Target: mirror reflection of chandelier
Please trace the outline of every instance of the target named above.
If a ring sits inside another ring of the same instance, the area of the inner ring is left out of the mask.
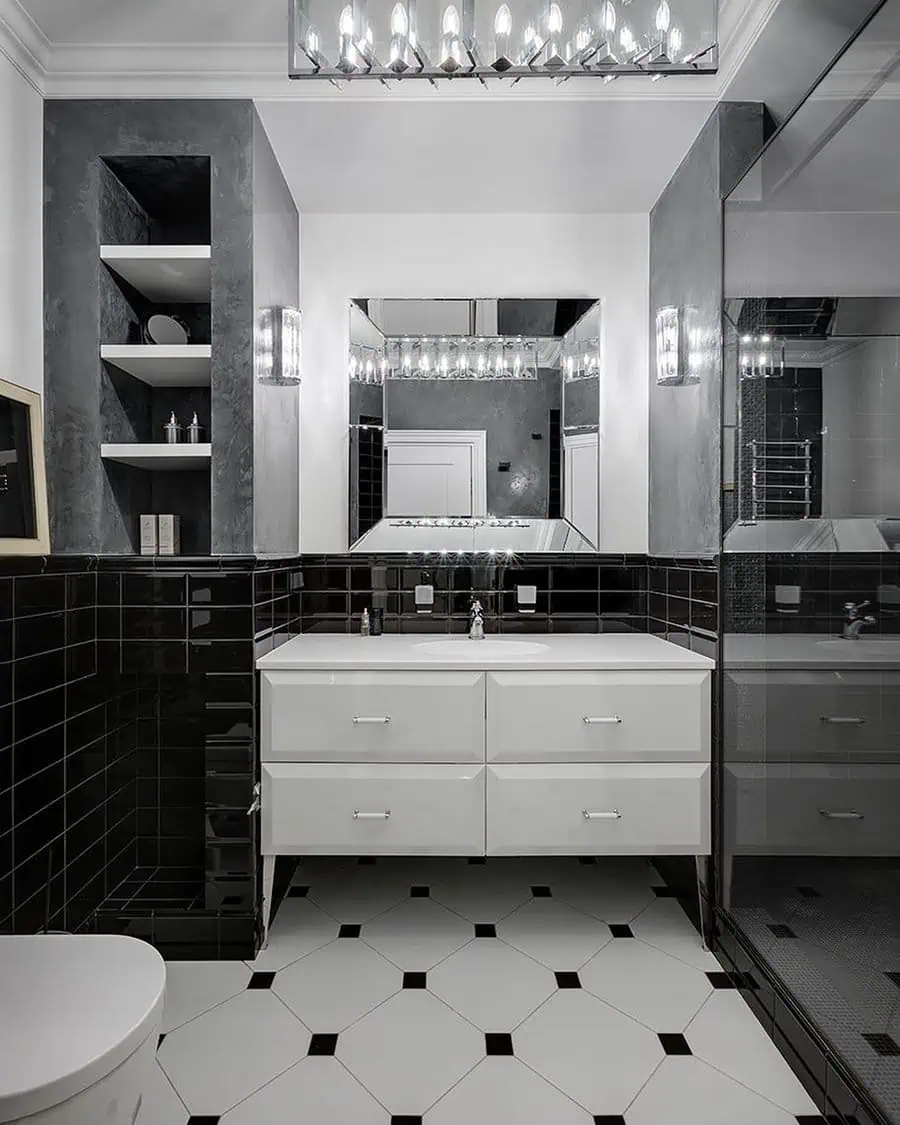
[[[374,79],[386,84],[394,80],[421,78],[436,86],[438,79],[473,77],[485,84],[488,78],[552,77],[561,82],[575,76],[595,76],[607,83],[622,74],[645,74],[655,79],[669,74],[708,73],[717,69],[716,0],[531,0],[476,9],[476,0],[399,0],[391,6],[388,26],[378,26],[390,6],[377,5],[378,17],[370,9],[369,0],[290,0],[290,53],[288,74],[291,79],[316,78],[337,82],[354,79]]]
[[[777,340],[770,333],[753,334],[747,333],[740,336],[740,347],[739,360],[742,379],[750,379],[783,376],[785,363],[785,345],[783,340]]]
[[[600,339],[597,337],[585,340],[567,341],[563,343],[561,362],[564,376],[566,382],[599,377],[601,369],[601,360]]]
[[[405,337],[385,337],[384,348],[353,343],[350,348],[349,377],[352,382],[382,384],[385,379],[448,380],[477,380],[481,379],[534,380],[538,378],[539,355],[537,339],[520,337]]]

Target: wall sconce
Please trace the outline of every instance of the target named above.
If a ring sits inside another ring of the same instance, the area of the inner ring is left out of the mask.
[[[683,311],[680,307],[668,306],[656,310],[656,380],[658,385],[670,385],[679,384],[684,381],[686,368],[685,357],[685,339]]]
[[[301,381],[301,315],[299,310],[289,307],[277,306],[260,310],[258,316],[256,338],[257,376],[261,382],[278,385],[298,385]]]

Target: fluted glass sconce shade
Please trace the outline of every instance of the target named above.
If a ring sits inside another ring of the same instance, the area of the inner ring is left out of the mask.
[[[659,385],[677,384],[683,382],[685,373],[684,348],[683,313],[679,307],[669,306],[658,309],[656,313],[656,380]]]
[[[257,328],[255,336],[256,372],[259,381],[279,385],[292,385],[301,383],[301,315],[299,310],[289,307],[277,306],[260,310],[257,319]]]
[[[391,87],[396,80],[424,79],[436,87],[449,79],[476,78],[488,92],[498,87],[488,79],[506,78],[512,81],[543,76],[559,82],[594,76],[607,83],[620,75],[644,75],[657,79],[668,74],[707,74],[717,69],[717,0],[432,0],[349,0],[290,0],[289,78],[296,79],[323,79],[339,85],[350,80],[374,79]]]

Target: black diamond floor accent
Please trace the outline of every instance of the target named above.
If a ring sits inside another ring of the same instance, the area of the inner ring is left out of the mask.
[[[720,971],[708,971],[705,975],[714,989],[734,989],[738,987],[731,975],[726,972]]]
[[[666,1055],[691,1055],[692,1051],[683,1034],[679,1033],[659,1033],[658,1036],[661,1045]]]
[[[790,927],[785,924],[768,924],[767,927],[775,937],[785,939],[796,939],[797,935]]]
[[[629,925],[625,924],[610,924],[609,927],[611,933],[614,938],[634,938],[634,934]]]
[[[819,898],[822,897],[821,892],[810,886],[799,886],[795,888],[801,897],[809,899]]]
[[[415,1115],[392,1115],[391,1120],[390,1118],[391,1125],[422,1125],[422,1117]]]
[[[487,861],[487,857],[481,856],[475,857],[468,857],[467,862],[470,865],[485,865]]]
[[[302,886],[292,885],[288,891],[288,898],[303,898],[307,897],[310,889],[309,886]]]
[[[593,1120],[593,1125],[626,1125],[624,1116],[618,1115],[594,1115]]]
[[[890,971],[885,973],[885,976],[894,984],[900,989],[900,972]]]
[[[372,856],[362,856],[357,858],[357,864],[363,866],[371,866],[376,864],[376,857]]]
[[[597,861],[596,857],[592,856],[579,856],[578,859],[578,863],[582,865],[596,865]]]
[[[475,938],[495,938],[497,937],[495,924],[474,923]]]
[[[355,924],[341,924],[339,931],[338,938],[359,938],[361,933],[361,925]]]
[[[552,897],[552,893],[549,886],[539,885],[541,886],[531,886],[531,894],[536,898],[541,898]]]
[[[338,1034],[331,1034],[313,1033],[311,1038],[308,1050],[308,1055],[313,1056],[334,1056],[338,1038]]]
[[[158,1035],[157,1050],[160,1048],[165,1038],[167,1033],[162,1033]]]
[[[253,972],[247,987],[248,990],[256,990],[269,989],[274,981],[275,977],[275,972]]]
[[[405,989],[426,989],[426,972],[404,972],[402,980],[402,987]]]
[[[878,1055],[885,1057],[893,1057],[900,1056],[900,1046],[889,1034],[881,1033],[863,1033],[862,1036]]]
[[[678,898],[678,892],[675,888],[667,886],[654,886],[651,888],[656,898]]]
[[[410,897],[415,898],[426,898],[430,897],[430,887],[428,886],[417,885],[410,888]]]
[[[485,1033],[486,1051],[487,1055],[498,1055],[511,1056],[514,1054],[512,1038],[511,1034],[507,1033]]]
[[[572,989],[581,988],[580,980],[577,972],[565,971],[555,973],[557,987],[561,989]]]
[[[215,1115],[191,1115],[188,1120],[188,1125],[218,1125],[221,1116]]]

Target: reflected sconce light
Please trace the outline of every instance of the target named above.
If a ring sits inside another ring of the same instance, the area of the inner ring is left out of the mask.
[[[282,306],[259,310],[256,338],[257,376],[261,382],[284,386],[301,384],[301,315],[298,309]]]
[[[656,380],[658,385],[677,385],[684,381],[686,369],[685,354],[686,347],[683,309],[676,306],[666,306],[656,310]]]

